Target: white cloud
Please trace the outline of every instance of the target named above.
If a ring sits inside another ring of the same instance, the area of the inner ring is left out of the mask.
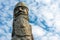
[[[59,36],[55,35],[54,36],[50,36],[49,39],[50,40],[59,40]]]
[[[40,39],[43,40],[48,40],[48,37],[46,36],[44,36]]]
[[[43,0],[36,0],[36,2],[41,2]]]
[[[55,26],[55,30],[56,32],[60,32],[60,21],[57,20],[54,25]]]
[[[44,36],[46,33],[43,29],[36,25],[31,25],[32,27],[32,31],[34,36]]]

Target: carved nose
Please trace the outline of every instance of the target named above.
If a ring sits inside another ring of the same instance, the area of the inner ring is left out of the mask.
[[[19,10],[22,10],[22,8],[19,8]]]

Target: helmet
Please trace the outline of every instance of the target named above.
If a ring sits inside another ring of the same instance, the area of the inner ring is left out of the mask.
[[[24,2],[20,2],[16,4],[15,8],[19,6],[24,6],[28,8],[26,4]]]

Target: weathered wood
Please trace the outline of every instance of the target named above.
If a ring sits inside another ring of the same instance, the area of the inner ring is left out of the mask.
[[[31,26],[28,21],[29,21],[29,19],[27,14],[25,15],[26,12],[18,15],[15,14],[14,16],[13,23],[13,27],[12,36],[12,40],[33,40],[32,30]],[[19,10],[14,10],[17,11]]]

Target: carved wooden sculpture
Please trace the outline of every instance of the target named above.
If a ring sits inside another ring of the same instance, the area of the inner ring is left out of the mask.
[[[19,2],[19,4],[18,2],[14,10],[14,14],[13,25],[12,38],[12,40],[33,40],[32,31],[31,24],[30,26],[28,20],[29,22],[28,14],[28,8],[23,2]]]

